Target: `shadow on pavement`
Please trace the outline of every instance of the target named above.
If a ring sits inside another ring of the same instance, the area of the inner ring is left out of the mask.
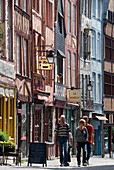
[[[13,168],[16,169],[41,169],[44,170],[42,169],[47,170],[64,170],[62,169],[67,170],[72,170],[70,169],[80,170],[85,170],[83,169],[88,170],[114,170],[114,165],[109,165],[103,166],[105,165],[101,166],[103,165],[99,166],[95,166],[81,167],[72,166],[66,167],[58,167],[60,166],[52,167],[48,167],[34,166],[28,166],[30,167],[26,166],[16,167],[12,167],[13,170]]]

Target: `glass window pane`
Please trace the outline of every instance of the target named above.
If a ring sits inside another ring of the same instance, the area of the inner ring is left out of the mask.
[[[17,73],[20,73],[20,38],[21,37],[17,36]]]

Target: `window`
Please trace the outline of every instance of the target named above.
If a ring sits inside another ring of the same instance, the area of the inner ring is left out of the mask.
[[[27,0],[24,0],[24,10],[26,13],[27,9]]]
[[[100,59],[100,33],[98,33],[97,38],[97,55],[99,61]]]
[[[63,58],[60,56],[58,56],[57,59],[57,82],[62,84],[63,82]]]
[[[108,20],[112,22],[113,20],[114,22],[113,16],[113,12],[108,10]]]
[[[98,73],[98,101],[101,102],[101,93],[102,89],[101,88],[101,77]]]
[[[71,61],[70,51],[68,51],[68,85],[70,88],[71,82],[71,76],[70,78],[71,74],[71,67],[70,63],[71,65],[70,61]]]
[[[33,7],[39,14],[39,0],[33,0]]]
[[[52,22],[53,24],[52,17],[52,3],[48,0],[46,0],[46,23],[51,29],[52,27]]]
[[[102,1],[98,0],[98,19],[101,19],[101,2]]]
[[[62,33],[62,18],[60,14],[58,12],[58,25],[59,29],[58,27],[59,33],[63,34]]]
[[[86,6],[87,2],[86,1],[88,0],[84,0],[84,11],[85,17],[87,12]]]
[[[73,35],[76,35],[76,7],[77,6],[73,5]]]
[[[96,47],[96,35],[95,30],[92,35],[92,56],[95,57]]]
[[[88,18],[92,19],[91,18],[91,0],[88,0]]]
[[[73,85],[75,88],[76,84],[76,69],[75,71],[76,63],[76,55],[77,54],[73,53]]]
[[[108,37],[105,37],[105,57],[106,59],[111,60],[111,59],[114,60],[114,57],[113,57],[113,38],[111,43],[111,38]],[[112,47],[112,50],[111,47]],[[112,51],[112,53],[111,52]],[[112,55],[111,54],[112,54]]]
[[[12,5],[10,0],[8,0],[8,57],[11,61],[12,57]]]
[[[24,68],[25,74],[26,77],[27,75],[27,71],[28,67],[27,60],[27,42],[28,41],[24,40],[24,64],[25,70]]]
[[[0,23],[1,21],[2,19],[3,21],[3,0],[0,0]]]
[[[85,96],[87,99],[87,75],[85,75]]]
[[[15,3],[18,7],[19,5],[19,0],[15,0]]]
[[[84,76],[82,74],[81,80],[82,78],[82,82],[81,93],[83,99],[84,94],[83,96],[84,92]]]
[[[64,4],[65,6],[64,0],[62,0],[63,6],[63,10],[64,8]]]
[[[96,16],[96,0],[93,0],[92,3],[93,4],[92,11],[93,16]]]
[[[111,75],[106,73],[104,73],[104,94],[107,95],[111,95]]]
[[[67,21],[68,33],[72,32],[71,31],[71,5],[69,0],[68,0],[67,9]]]
[[[93,97],[95,103],[96,101],[96,75],[97,74],[93,73],[93,83],[94,81],[93,86]]]
[[[20,56],[21,55],[20,48],[21,50],[20,43],[20,38],[21,37],[17,36],[17,72],[19,75],[20,71],[20,58],[21,60]]]

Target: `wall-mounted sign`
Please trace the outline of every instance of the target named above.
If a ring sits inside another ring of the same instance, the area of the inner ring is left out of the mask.
[[[68,88],[67,93],[67,100],[72,103],[81,102],[81,90],[79,89],[69,90]]]
[[[47,59],[46,56],[39,56],[39,70],[52,70],[52,64],[49,64]]]
[[[2,87],[0,87],[0,95],[4,96],[4,88]]]
[[[5,39],[5,23],[0,23],[0,48],[3,44]]]
[[[15,70],[14,65],[8,63],[8,62],[0,60],[0,73],[8,77],[15,79]]]

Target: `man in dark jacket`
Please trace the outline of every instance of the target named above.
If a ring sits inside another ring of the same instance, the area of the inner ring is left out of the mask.
[[[83,150],[83,166],[87,166],[86,161],[86,148],[85,150],[86,143],[88,139],[88,133],[86,127],[84,127],[85,120],[84,119],[80,119],[79,124],[79,125],[76,129],[75,137],[77,149],[77,157],[78,167],[80,167],[81,159],[80,161],[81,153],[81,147]]]
[[[55,143],[56,145],[58,141],[58,143],[60,156],[60,161],[61,165],[59,166],[69,166],[68,161],[68,143],[70,143],[69,134],[70,130],[71,131],[69,126],[65,121],[65,116],[63,115],[61,115],[60,119],[60,123],[58,124],[57,125],[55,129]],[[63,155],[63,145],[64,147],[64,158]]]

